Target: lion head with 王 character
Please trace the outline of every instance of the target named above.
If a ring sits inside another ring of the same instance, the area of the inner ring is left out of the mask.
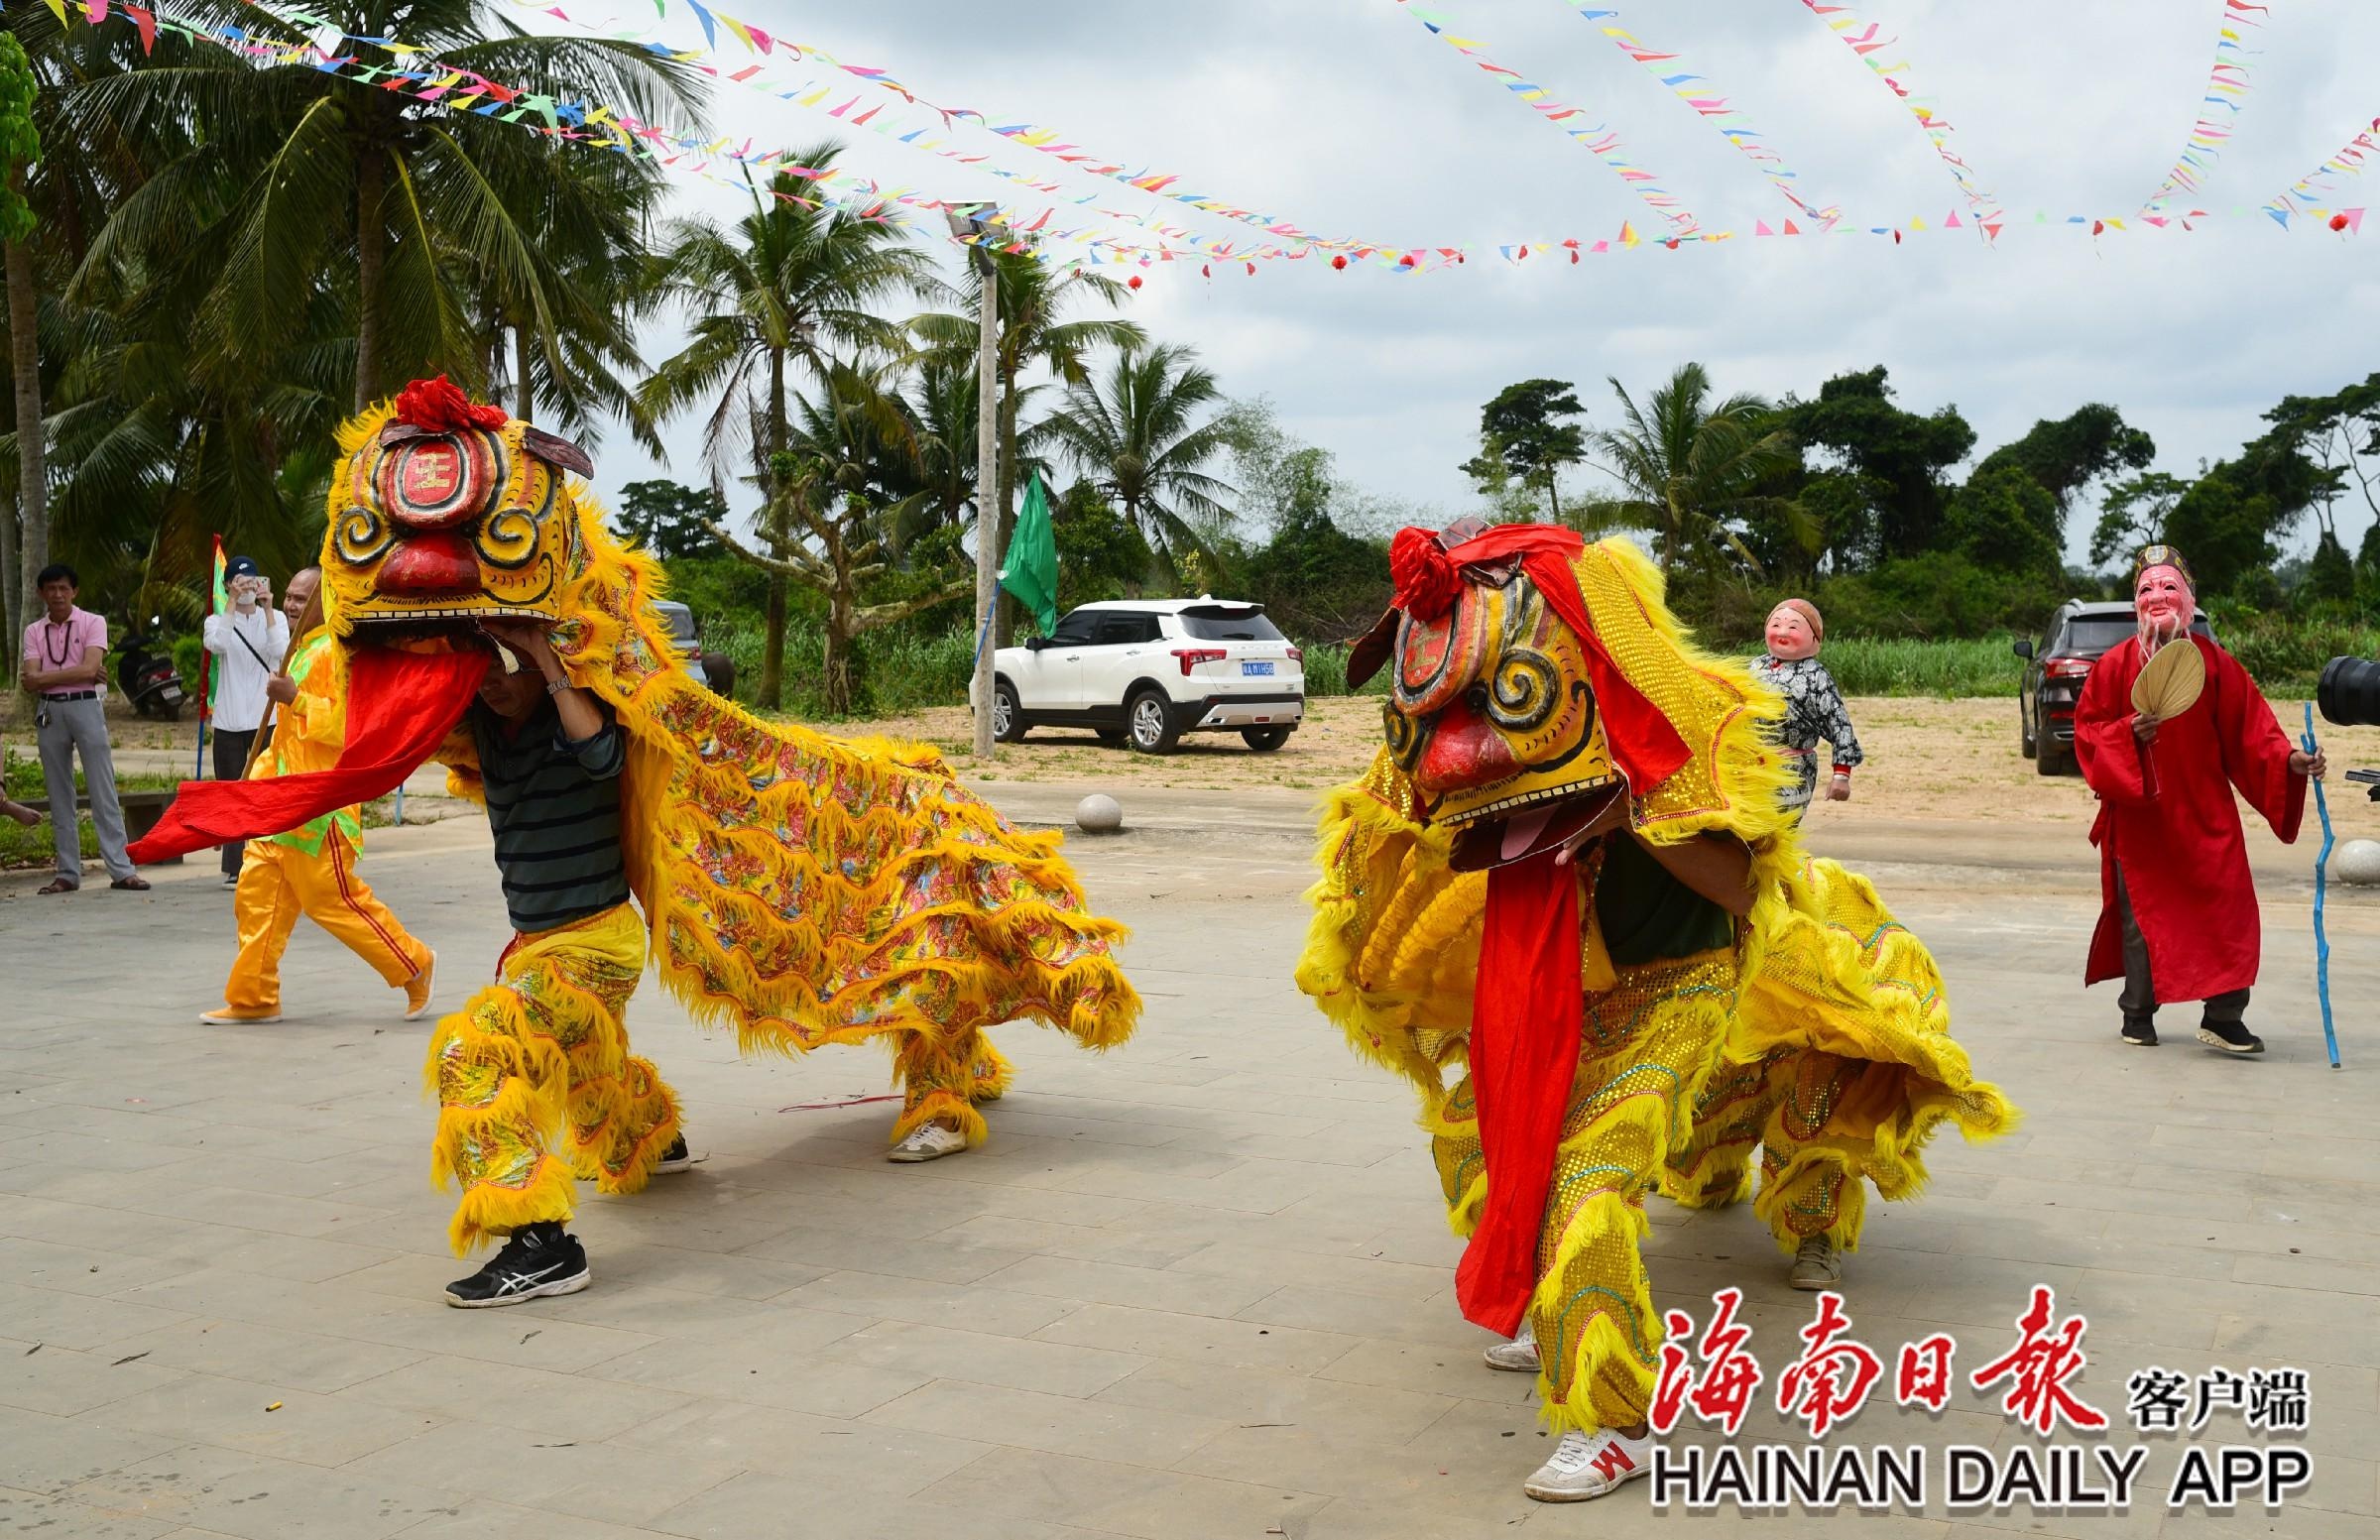
[[[342,634],[357,642],[465,637],[489,619],[559,620],[566,587],[583,561],[578,497],[566,474],[590,475],[592,462],[578,446],[508,415],[500,407],[474,404],[442,377],[410,385],[387,412],[361,417],[342,439],[347,454],[332,482],[322,559],[327,611]]]

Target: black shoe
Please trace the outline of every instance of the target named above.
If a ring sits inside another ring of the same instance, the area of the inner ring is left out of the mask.
[[[2221,1023],[2202,1021],[2198,1030],[2198,1038],[2205,1044],[2229,1053],[2243,1055],[2260,1054],[2266,1049],[2263,1041],[2238,1023]]]
[[[2121,1031],[2121,1038],[2127,1044],[2136,1046],[2153,1047],[2158,1045],[2159,1039],[2152,1020],[2145,1017],[2125,1019]]]
[[[653,1168],[654,1174],[667,1174],[685,1171],[708,1157],[707,1153],[699,1154],[691,1152],[681,1132],[675,1138]]]
[[[590,1273],[585,1250],[576,1238],[565,1233],[558,1222],[539,1222],[517,1231],[493,1258],[474,1275],[450,1284],[444,1293],[450,1306],[471,1309],[508,1306],[538,1298],[573,1293],[588,1287]]]

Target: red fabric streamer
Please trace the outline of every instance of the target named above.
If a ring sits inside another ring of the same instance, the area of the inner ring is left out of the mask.
[[[509,418],[503,407],[475,404],[443,374],[432,380],[416,380],[408,385],[397,397],[395,412],[397,420],[436,433],[448,433],[469,427],[500,430]]]
[[[158,825],[127,852],[135,864],[153,864],[233,840],[264,838],[297,828],[316,817],[389,793],[437,751],[470,704],[487,670],[487,655],[479,651],[423,654],[367,647],[350,659],[347,740],[337,765],[327,770],[257,780],[183,782]]]
[[[1488,1187],[1481,1218],[1460,1261],[1455,1287],[1464,1317],[1507,1338],[1516,1333],[1536,1284],[1539,1237],[1566,1111],[1573,1088],[1583,1022],[1582,941],[1578,867],[1557,863],[1552,851],[1489,872],[1469,1056]]]

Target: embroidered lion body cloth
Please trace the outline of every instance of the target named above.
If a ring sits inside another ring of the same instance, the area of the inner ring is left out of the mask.
[[[732,1025],[744,1049],[789,1052],[886,1036],[904,1060],[958,1047],[969,1062],[906,1108],[895,1137],[929,1117],[953,1117],[978,1140],[984,1126],[972,1104],[998,1094],[1008,1070],[978,1034],[997,1022],[1029,1017],[1103,1048],[1130,1036],[1140,1003],[1112,955],[1123,928],[1091,913],[1055,834],[1024,834],[962,785],[931,748],[873,739],[844,741],[793,724],[762,721],[710,691],[683,667],[659,613],[660,567],[611,536],[594,502],[568,474],[592,469],[578,448],[438,383],[418,384],[341,430],[346,459],[333,479],[322,561],[327,622],[348,652],[348,743],[337,768],[320,776],[190,786],[149,848],[157,854],[297,825],[314,801],[382,796],[430,757],[446,762],[458,792],[478,795],[477,763],[464,717],[489,662],[483,621],[542,621],[573,684],[597,695],[628,739],[621,804],[624,859],[661,980],[703,1023]]]

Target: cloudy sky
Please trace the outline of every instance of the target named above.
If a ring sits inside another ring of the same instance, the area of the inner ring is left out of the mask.
[[[2326,394],[2377,369],[2379,218],[2361,240],[2275,225],[2255,211],[2380,116],[2380,7],[2363,0],[2274,0],[2266,26],[2242,29],[2254,73],[2229,146],[2196,204],[2217,213],[2193,233],[2151,231],[2133,219],[2182,151],[2213,64],[2223,0],[2099,0],[2060,5],[1862,0],[1852,10],[1900,44],[1881,55],[1954,125],[1953,144],[2009,216],[1997,246],[1936,228],[1964,198],[1902,102],[1797,0],[1678,0],[1620,5],[1616,23],[1714,83],[1797,173],[1804,196],[1859,225],[1926,223],[1899,245],[1867,235],[1754,240],[1795,211],[1726,140],[1563,0],[1442,0],[1434,7],[1491,57],[1612,129],[1708,228],[1742,232],[1726,244],[1506,264],[1492,248],[1521,240],[1602,239],[1659,224],[1615,174],[1422,27],[1398,0],[1209,0],[1197,5],[879,0],[864,5],[729,0],[730,13],[855,63],[882,66],[929,101],[1051,126],[1090,151],[1315,230],[1397,246],[1471,246],[1465,267],[1416,276],[1322,263],[1151,268],[1130,311],[1160,339],[1194,343],[1233,396],[1270,398],[1291,433],[1331,450],[1346,480],[1450,516],[1467,505],[1479,406],[1505,383],[1544,375],[1577,382],[1597,426],[1615,417],[1606,376],[1647,390],[1683,359],[1702,360],[1724,390],[1810,394],[1832,373],[1885,364],[1905,407],[1958,406],[1979,431],[1979,452],[2087,401],[2109,401],[2156,437],[2160,467],[2183,474],[2235,448],[2282,394]],[[850,166],[935,196],[1060,202],[732,84],[712,107],[717,132],[790,146],[844,137]],[[1126,212],[1158,208],[1156,199],[962,126],[949,143]],[[565,0],[580,26],[650,28],[641,0]],[[657,469],[614,434],[599,478],[608,491]],[[692,415],[671,427],[668,475],[703,480]],[[734,218],[733,193],[689,179],[678,207]],[[679,0],[656,35],[699,47],[701,28]],[[2067,215],[2122,217],[2133,232],[2092,238]],[[2380,203],[2380,174],[2343,186],[2338,204]],[[1218,236],[1250,232],[1164,206],[1175,218]],[[828,79],[820,69],[774,67],[769,79]],[[723,29],[728,67],[753,61]],[[2341,509],[2350,545],[2370,519]],[[2086,542],[2090,517],[2078,513],[2070,546]]]

